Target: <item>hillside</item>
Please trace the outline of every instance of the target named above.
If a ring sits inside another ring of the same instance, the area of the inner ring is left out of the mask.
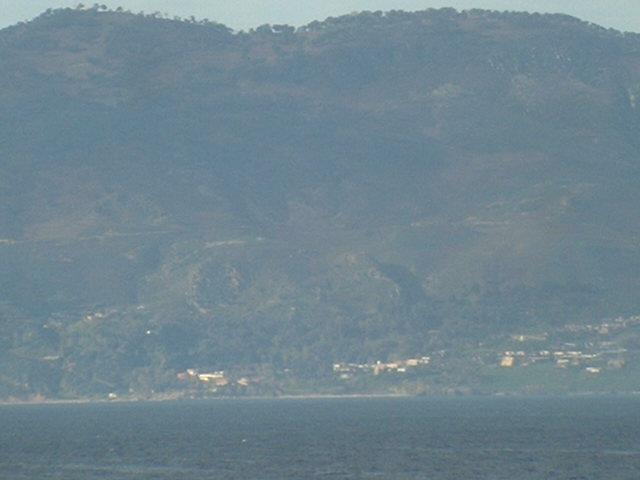
[[[334,362],[383,360],[415,355],[518,331],[536,331],[640,313],[640,35],[624,34],[559,15],[442,10],[356,14],[296,28],[266,25],[240,34],[212,22],[180,21],[116,11],[62,9],[48,12],[30,22],[0,31],[0,326],[0,397],[42,394],[51,397],[75,397],[114,391],[162,391],[186,368],[296,372],[297,378],[324,378]]]

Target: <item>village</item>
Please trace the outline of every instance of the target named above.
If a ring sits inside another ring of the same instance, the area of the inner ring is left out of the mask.
[[[385,363],[381,361],[377,361],[371,364],[367,363],[362,364],[352,363],[338,363],[334,364],[332,369],[334,373],[338,374],[340,379],[347,380],[358,374],[367,373],[375,375],[379,375],[383,373],[407,373],[408,370],[429,365],[431,362],[431,357],[427,356],[423,356],[419,358],[412,358]]]
[[[616,338],[617,334],[627,332],[634,327],[640,326],[640,315],[627,318],[618,318],[593,325],[589,324],[580,325],[574,324],[566,325],[551,333],[546,332],[536,335],[519,334],[510,336],[512,341],[525,347],[529,345],[545,345],[540,349],[529,349],[523,348],[503,351],[500,357],[499,365],[504,368],[526,367],[540,363],[551,363],[558,368],[579,368],[590,374],[599,374],[606,370],[616,370],[625,367],[630,350]],[[635,337],[627,337],[628,341]]]
[[[329,371],[336,385],[379,379],[390,382],[403,379],[432,378],[465,368],[471,372],[520,370],[543,365],[561,371],[583,372],[586,376],[596,376],[623,369],[634,359],[635,348],[626,344],[640,338],[640,328],[633,329],[640,326],[640,316],[608,320],[597,324],[568,324],[543,332],[506,334],[496,337],[490,345],[482,343],[471,346],[440,350],[410,357],[364,362],[335,362],[322,371]],[[293,370],[286,368],[273,371],[271,375],[259,375],[244,371],[205,370],[191,368],[177,374],[177,379],[182,388],[193,393],[227,395],[249,395],[277,389],[282,379],[295,377]],[[616,334],[625,333],[624,342]]]
[[[620,333],[626,333],[634,327],[640,327],[640,315],[626,318],[620,318],[595,324],[573,324],[565,325],[553,330],[538,333],[512,334],[497,339],[496,346],[503,345],[508,348],[492,350],[482,343],[470,352],[462,352],[458,349],[437,351],[430,355],[388,362],[378,361],[371,363],[337,363],[333,365],[333,372],[340,380],[349,380],[360,375],[404,375],[408,373],[419,373],[420,369],[429,368],[433,373],[447,369],[448,364],[459,364],[460,358],[465,357],[467,362],[476,367],[497,367],[505,369],[525,368],[538,364],[548,364],[560,369],[580,370],[591,375],[597,375],[609,370],[618,370],[625,367],[632,352],[615,337]]]

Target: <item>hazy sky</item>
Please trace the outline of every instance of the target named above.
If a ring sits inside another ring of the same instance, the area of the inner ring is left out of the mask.
[[[628,31],[640,32],[640,0],[450,0],[446,1],[426,0],[112,0],[82,0],[86,4],[100,3],[114,8],[119,6],[136,12],[142,10],[149,12],[159,11],[182,16],[193,16],[218,21],[236,29],[245,29],[267,23],[286,23],[298,26],[314,20],[362,10],[389,10],[394,9],[413,10],[447,6],[459,9],[480,8],[499,10],[513,10],[566,13],[606,26]],[[50,7],[76,6],[81,0],[0,0],[0,28],[35,16]]]

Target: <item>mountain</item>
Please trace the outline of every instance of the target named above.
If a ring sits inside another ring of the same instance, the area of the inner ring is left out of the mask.
[[[566,16],[443,9],[418,12],[366,12],[312,23],[300,28],[267,25],[240,33],[213,22],[186,21],[98,8],[49,10],[35,20],[0,31],[0,340],[0,396],[74,397],[112,391],[163,390],[186,368],[295,372],[301,378],[326,377],[334,362],[400,358],[518,331],[539,331],[640,313],[640,34],[623,34]]]

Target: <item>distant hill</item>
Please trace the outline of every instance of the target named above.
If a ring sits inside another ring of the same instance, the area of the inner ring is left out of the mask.
[[[362,361],[423,353],[465,339],[481,339],[498,332],[535,329],[640,313],[640,35],[618,33],[567,16],[444,10],[356,14],[312,23],[304,27],[264,26],[238,34],[217,23],[173,20],[124,12],[61,9],[0,32],[0,395],[73,396],[133,388],[163,389],[184,368],[289,368],[311,378],[338,361]]]

